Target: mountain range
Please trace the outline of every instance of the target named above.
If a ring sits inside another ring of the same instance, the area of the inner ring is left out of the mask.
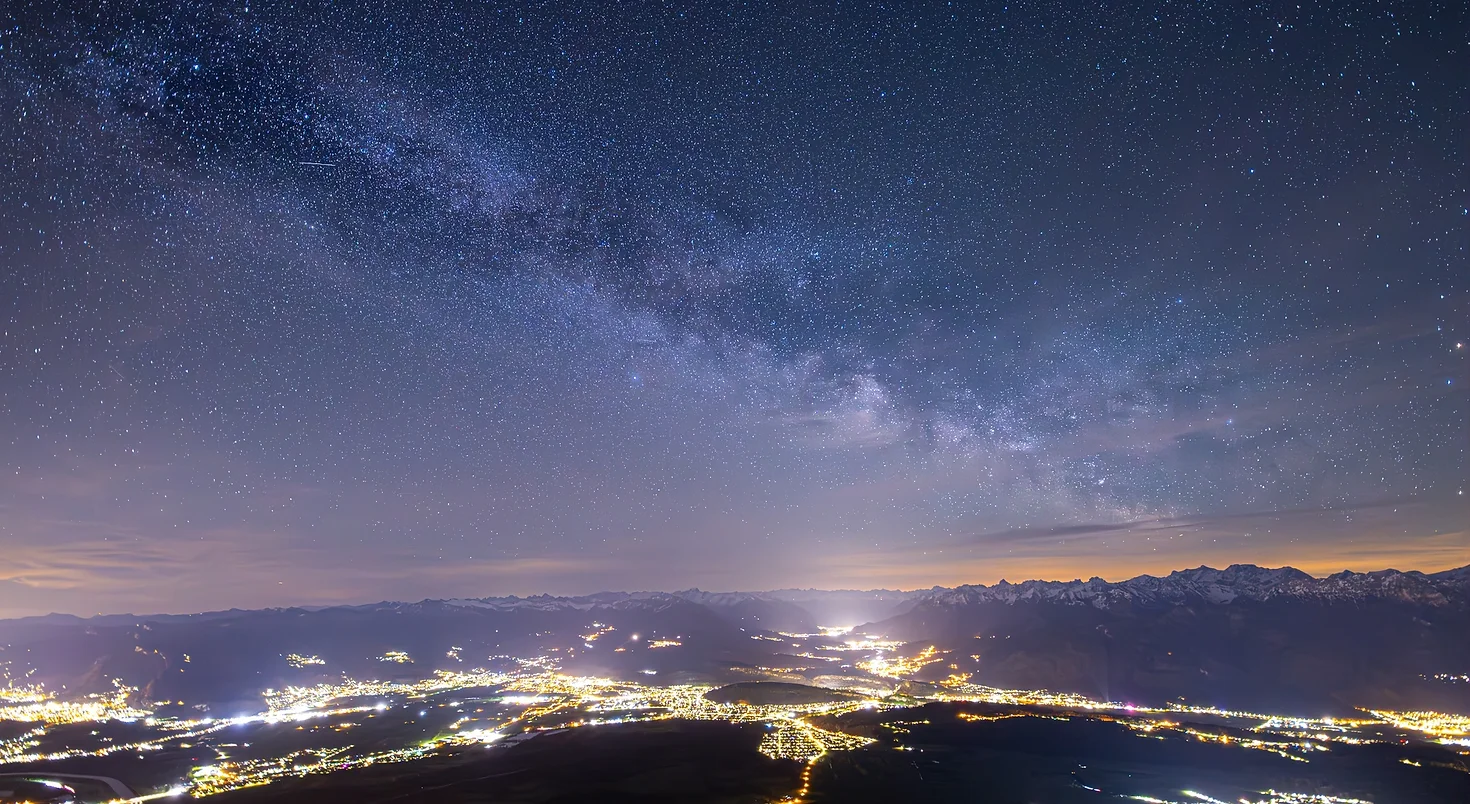
[[[1318,579],[1297,569],[1233,565],[1224,569],[1198,568],[1124,580],[1029,581],[907,591],[832,591],[789,589],[764,592],[612,592],[570,597],[539,595],[170,615],[46,616],[0,621],[0,657],[55,689],[82,692],[106,688],[116,678],[141,689],[140,696],[235,706],[258,704],[259,690],[349,675],[359,678],[425,674],[437,669],[466,669],[493,656],[552,656],[571,669],[613,673],[656,673],[668,678],[751,678],[778,667],[788,678],[863,674],[843,652],[812,660],[812,648],[841,646],[841,639],[815,636],[823,626],[855,626],[855,633],[905,643],[897,652],[911,654],[932,645],[941,658],[910,676],[911,683],[935,682],[956,674],[993,686],[1071,691],[1106,699],[1156,703],[1179,700],[1236,708],[1267,707],[1290,712],[1348,711],[1359,706],[1470,711],[1470,685],[1444,683],[1443,678],[1470,673],[1470,567],[1430,574],[1412,571],[1344,572]],[[380,661],[391,650],[413,657],[403,665]],[[285,660],[292,654],[316,657],[298,668]]]

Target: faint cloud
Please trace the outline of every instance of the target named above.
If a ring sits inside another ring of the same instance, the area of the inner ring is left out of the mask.
[[[1008,529],[979,535],[966,542],[931,545],[905,550],[874,550],[841,554],[825,559],[823,585],[901,585],[907,588],[1027,580],[1066,580],[1099,576],[1116,582],[1142,573],[1159,574],[1202,564],[1225,566],[1238,562],[1272,566],[1289,565],[1318,576],[1345,570],[1368,571],[1390,568],[1430,572],[1459,567],[1470,561],[1470,531],[1464,527],[1464,507],[1450,499],[1374,501],[1337,507],[1254,512],[1193,517],[1159,517],[1113,523],[1084,523]]]
[[[852,377],[833,391],[834,398],[806,413],[786,415],[785,420],[795,431],[799,440],[807,445],[824,448],[875,447],[889,446],[905,438],[911,427],[911,422],[900,410],[885,386],[872,374],[860,374]]]
[[[118,534],[117,538],[64,538],[10,547],[0,568],[0,616],[18,616],[59,611],[78,614],[124,610],[145,613],[191,612],[218,608],[368,602],[389,599],[421,599],[428,588],[438,597],[532,594],[574,586],[580,590],[623,563],[610,558],[547,555],[497,559],[433,558],[368,549],[356,551],[326,550],[289,542],[276,532],[232,529],[210,531],[196,538],[168,539]],[[90,529],[98,523],[48,522],[55,534]]]

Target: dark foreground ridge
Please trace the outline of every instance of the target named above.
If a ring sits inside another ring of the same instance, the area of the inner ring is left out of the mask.
[[[797,763],[772,760],[757,752],[762,730],[756,726],[674,721],[625,725],[607,729],[577,729],[549,734],[503,750],[471,750],[429,760],[312,777],[268,787],[225,793],[213,799],[221,804],[377,804],[433,801],[437,804],[548,804],[555,802],[605,802],[609,804],[682,804],[689,801],[716,804],[755,804],[777,800],[797,786],[801,770]]]

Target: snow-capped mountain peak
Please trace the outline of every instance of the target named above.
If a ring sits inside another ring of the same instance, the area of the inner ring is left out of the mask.
[[[935,588],[920,595],[917,604],[936,607],[988,603],[1042,602],[1107,607],[1124,604],[1157,605],[1199,602],[1224,605],[1239,600],[1295,599],[1340,602],[1388,600],[1438,606],[1467,598],[1470,574],[1462,570],[1427,576],[1421,573],[1390,570],[1368,573],[1345,572],[1319,579],[1293,567],[1269,568],[1236,563],[1222,570],[1206,566],[1175,571],[1164,577],[1144,575],[1116,583],[1094,577],[1086,581],[1027,581],[1015,584],[1002,580],[993,585],[964,585],[953,589]]]

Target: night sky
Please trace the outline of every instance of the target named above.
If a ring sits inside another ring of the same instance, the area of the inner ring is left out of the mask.
[[[0,13],[0,614],[138,612],[619,589],[924,586],[1028,578],[1122,577],[1208,563],[1434,570],[1470,562],[1466,347],[1470,334],[1470,44],[1464,3],[913,3],[75,2],[16,0]]]

